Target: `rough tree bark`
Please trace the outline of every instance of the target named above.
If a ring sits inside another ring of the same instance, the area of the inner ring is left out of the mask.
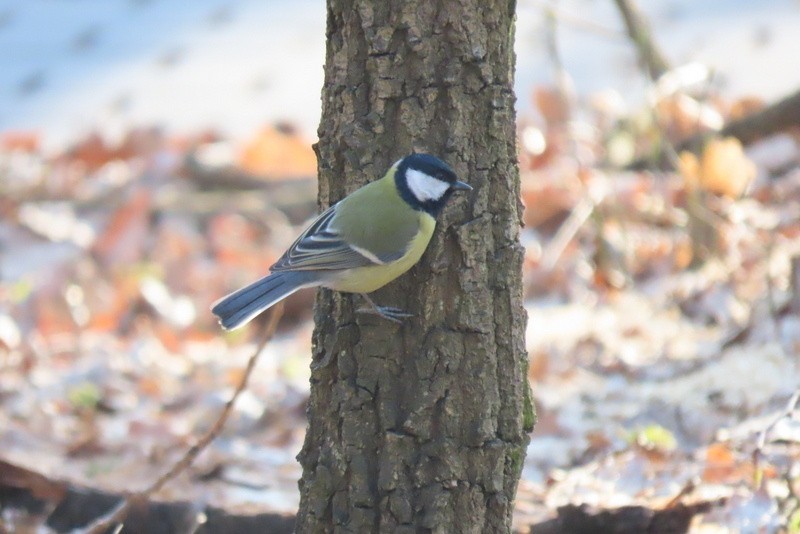
[[[513,500],[535,415],[526,379],[525,314],[522,306],[519,184],[515,147],[513,79],[514,0],[327,0],[327,53],[318,146],[321,205],[326,206],[376,177],[413,148],[443,157],[476,191],[455,198],[444,212],[430,246],[417,267],[373,296],[378,303],[401,307],[417,315],[400,326],[356,311],[360,298],[322,290],[318,299],[306,441],[299,457],[303,470],[297,532],[504,532],[510,529]]]

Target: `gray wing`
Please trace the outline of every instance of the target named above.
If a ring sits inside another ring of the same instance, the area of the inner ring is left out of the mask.
[[[380,265],[397,258],[391,257],[381,258],[365,250],[354,247],[346,242],[331,222],[335,218],[337,203],[319,216],[298,238],[276,263],[269,270],[273,272],[301,270],[341,270],[373,265]]]

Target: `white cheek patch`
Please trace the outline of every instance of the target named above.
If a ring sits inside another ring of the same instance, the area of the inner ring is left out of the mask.
[[[431,200],[439,200],[449,188],[450,184],[444,181],[437,179],[417,170],[411,169],[406,170],[406,181],[410,190],[418,200],[423,202]]]

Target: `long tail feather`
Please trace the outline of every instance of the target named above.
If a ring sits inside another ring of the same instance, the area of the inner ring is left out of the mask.
[[[257,315],[301,288],[317,285],[317,277],[313,272],[303,271],[273,273],[259,280],[224,297],[212,305],[211,311],[217,316],[222,327],[227,330],[233,330],[243,326]]]

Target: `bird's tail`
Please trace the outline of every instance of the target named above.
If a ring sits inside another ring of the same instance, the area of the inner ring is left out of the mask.
[[[317,286],[317,274],[307,271],[287,271],[273,273],[259,280],[224,297],[213,304],[211,310],[219,319],[221,326],[227,330],[234,330],[244,325],[260,313],[303,287]]]

